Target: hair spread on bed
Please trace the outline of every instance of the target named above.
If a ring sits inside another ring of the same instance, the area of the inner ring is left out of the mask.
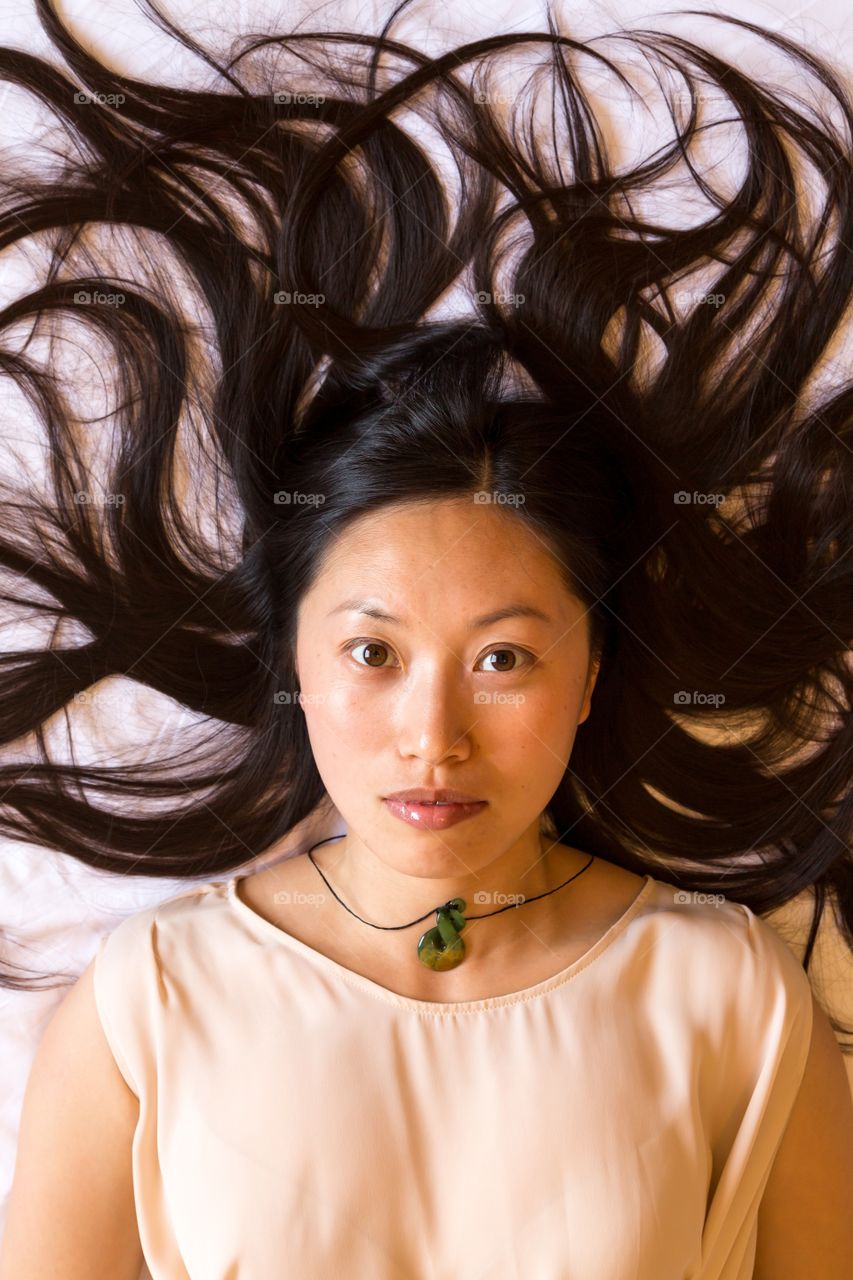
[[[815,910],[803,963],[807,970],[826,903],[853,949],[848,645],[853,623],[851,387],[813,384],[845,317],[853,282],[851,100],[830,66],[779,34],[728,16],[698,14],[756,34],[798,77],[798,92],[752,79],[719,55],[674,33],[633,30],[575,42],[547,11],[547,30],[475,40],[436,57],[391,36],[408,0],[394,9],[379,35],[298,30],[240,37],[224,61],[145,2],[146,15],[206,64],[211,87],[174,87],[117,73],[86,50],[47,0],[35,0],[44,31],[69,68],[9,47],[0,51],[5,93],[51,123],[0,168],[0,237],[39,272],[33,289],[1,300],[0,339],[7,445],[17,437],[11,395],[23,395],[38,418],[48,491],[25,468],[1,481],[0,550],[6,619],[43,623],[35,643],[0,653],[0,832],[119,874],[219,878],[277,842],[328,799],[311,754],[293,666],[296,609],[332,542],[356,517],[392,503],[496,495],[558,555],[568,586],[585,602],[602,672],[567,769],[544,817],[549,830],[600,857],[686,890],[721,892],[762,914],[811,886]],[[139,761],[59,759],[45,726],[67,722],[110,676],[186,715],[188,741]],[[651,97],[662,103],[673,132],[629,167],[611,157],[655,120]],[[90,363],[106,399],[101,413],[65,379],[68,351]],[[617,89],[636,112],[637,135],[606,138]],[[679,179],[686,186],[671,220],[640,207]],[[713,166],[740,141],[744,159],[727,193]],[[524,55],[527,80],[501,78],[507,55]],[[22,966],[5,960],[2,984],[29,989]],[[432,314],[457,289],[458,312]]]

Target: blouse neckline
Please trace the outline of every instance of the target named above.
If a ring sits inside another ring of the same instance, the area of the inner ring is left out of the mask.
[[[558,988],[588,967],[608,950],[649,899],[656,881],[648,872],[643,884],[629,906],[584,954],[555,974],[523,989],[476,1000],[449,1002],[423,1000],[395,992],[339,963],[290,934],[255,911],[238,893],[237,886],[243,876],[233,876],[225,883],[225,896],[229,905],[256,934],[292,949],[318,966],[331,976],[387,1003],[421,1014],[447,1017],[501,1008],[530,1001]]]

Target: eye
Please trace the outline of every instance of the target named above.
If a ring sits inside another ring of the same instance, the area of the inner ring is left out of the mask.
[[[356,649],[361,647],[375,654],[379,650],[380,657],[383,652],[387,653],[390,652],[389,648],[379,642],[364,640],[356,640],[346,646],[345,652],[351,653]],[[382,665],[381,661],[375,664],[371,662],[363,663],[360,662],[356,665],[368,665],[380,669]]]
[[[382,655],[393,652],[390,648],[381,642],[369,640],[355,640],[347,645],[344,651],[353,654],[357,648],[362,648],[374,656],[378,656],[378,661],[374,662],[367,659],[363,662],[357,660],[357,665],[367,666],[377,670],[383,669]],[[526,666],[533,666],[536,659],[526,651],[514,646],[503,646],[491,650],[484,656],[484,660],[494,655],[521,654]],[[509,668],[503,667],[493,667],[489,673],[494,674],[510,674],[517,670],[517,665]]]
[[[503,647],[493,649],[486,654],[484,658],[489,658],[496,654],[500,655],[513,654],[521,654],[527,665],[533,665],[534,661],[533,657],[525,651],[517,648],[513,647]],[[506,668],[498,667],[492,669],[492,673],[499,673],[506,672]],[[508,672],[516,671],[517,666],[513,666]]]

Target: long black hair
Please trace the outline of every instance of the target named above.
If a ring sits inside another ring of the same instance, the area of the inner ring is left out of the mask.
[[[0,736],[15,758],[0,767],[0,831],[119,874],[216,878],[256,856],[328,802],[307,738],[293,662],[297,608],[333,541],[355,518],[393,503],[461,498],[504,503],[559,557],[567,586],[587,604],[592,648],[602,661],[591,709],[544,819],[555,837],[686,890],[721,892],[763,914],[812,889],[815,911],[803,961],[806,970],[827,901],[853,949],[850,770],[851,388],[830,385],[808,406],[805,389],[838,332],[853,285],[850,99],[832,68],[779,34],[731,17],[704,15],[759,35],[796,65],[812,98],[753,80],[716,54],[674,34],[637,30],[606,37],[634,49],[668,109],[675,138],[619,172],[583,82],[587,72],[626,92],[641,121],[653,115],[626,72],[593,41],[573,41],[547,12],[547,31],[483,38],[433,57],[391,37],[405,0],[376,35],[324,31],[252,35],[223,62],[146,2],[146,12],[225,81],[216,88],[175,88],[118,74],[85,50],[48,0],[34,0],[42,26],[71,71],[17,49],[0,49],[0,77],[54,118],[59,168],[46,176],[21,157],[0,170],[0,244],[50,248],[35,287],[0,310],[0,366],[35,409],[46,450],[47,494],[23,473],[3,482],[0,555],[10,616],[44,623],[33,645],[0,654]],[[47,744],[49,718],[76,712],[114,675],[161,695],[160,712],[189,711],[189,742],[141,763],[59,760]],[[106,409],[96,415],[63,384],[60,335],[89,357],[106,391]],[[743,169],[728,194],[698,164],[697,147],[734,130],[747,144]],[[638,206],[679,174],[707,203],[696,219],[673,227]],[[504,50],[539,58],[512,96],[499,65]],[[4,985],[29,988],[10,963]],[[457,312],[430,314],[456,296]]]

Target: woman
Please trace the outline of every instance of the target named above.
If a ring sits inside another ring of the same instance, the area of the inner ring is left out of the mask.
[[[796,418],[800,391],[843,317],[853,282],[850,254],[807,233],[781,134],[826,169],[825,225],[852,221],[847,140],[691,44],[655,37],[725,85],[749,126],[750,168],[741,190],[701,229],[674,231],[636,218],[627,193],[673,165],[698,119],[656,163],[615,178],[561,36],[543,34],[565,109],[551,155],[501,122],[496,91],[466,85],[460,73],[489,43],[430,60],[382,33],[360,79],[349,62],[321,71],[310,55],[321,37],[288,37],[315,77],[266,95],[198,94],[124,81],[91,59],[43,0],[38,11],[79,77],[104,97],[73,116],[102,162],[64,190],[65,215],[154,228],[203,290],[223,356],[207,415],[243,517],[231,566],[190,526],[171,463],[191,350],[178,306],[127,284],[123,305],[92,309],[126,373],[110,506],[70,502],[85,485],[55,400],[48,404],[59,502],[41,509],[77,557],[30,570],[96,638],[61,657],[6,655],[5,733],[11,738],[101,676],[120,670],[235,728],[217,767],[157,777],[48,762],[34,781],[7,765],[8,831],[58,843],[93,866],[211,878],[125,921],[106,938],[48,1027],[29,1081],[0,1276],[136,1277],[143,1255],[154,1279],[282,1275],[560,1277],[842,1280],[852,1267],[853,1108],[833,1027],[797,961],[760,914],[814,885],[816,925],[827,894],[850,926],[848,636],[847,392]],[[462,181],[456,224],[427,151],[387,116],[403,104],[420,107],[450,148]],[[253,875],[229,873],[332,805],[347,828]],[[119,795],[194,797],[176,813],[116,814],[61,786],[64,780],[107,784]],[[679,319],[663,287],[704,256],[728,266]],[[1,67],[68,115],[69,96],[36,59],[5,50]],[[478,316],[443,322],[426,316],[469,263]],[[831,73],[776,36],[773,41],[817,74],[851,123],[850,105]],[[58,213],[45,190],[16,217],[44,226]],[[667,358],[644,380],[641,340],[657,334]],[[214,182],[225,178],[254,221],[250,237]],[[62,306],[70,283],[52,278],[35,303]],[[514,223],[521,260],[507,271],[504,232]],[[379,52],[409,65],[385,87]],[[9,534],[3,562],[25,569]],[[772,323],[749,329],[772,296]]]

